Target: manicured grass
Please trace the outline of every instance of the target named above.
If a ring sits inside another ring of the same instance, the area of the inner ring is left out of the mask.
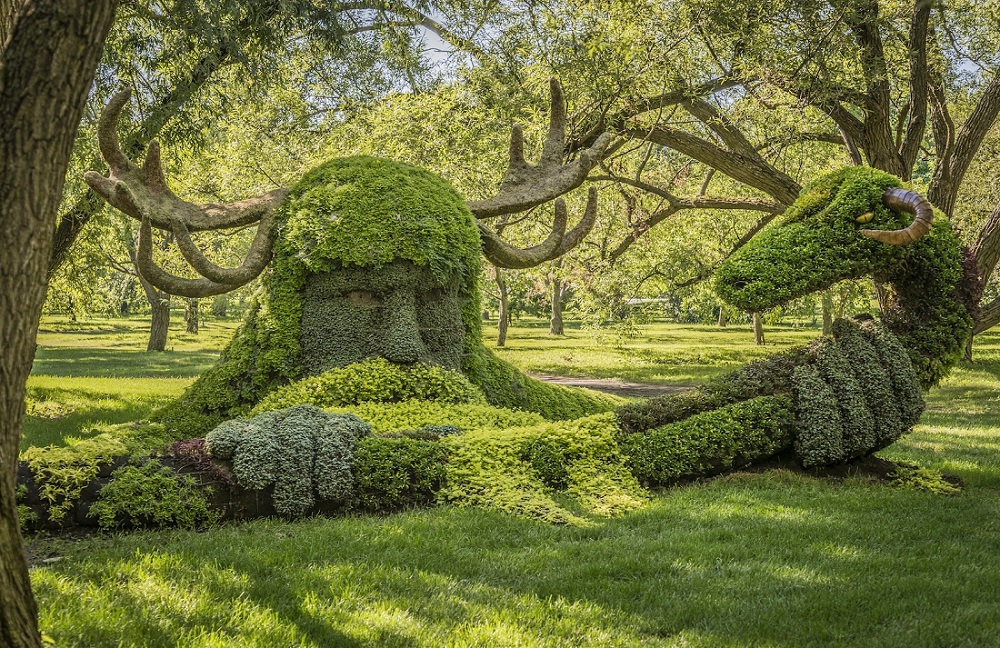
[[[96,426],[107,423],[122,423],[144,418],[154,409],[177,397],[193,379],[217,360],[219,353],[238,326],[238,322],[213,320],[202,324],[199,335],[185,333],[183,320],[175,315],[172,319],[166,352],[150,353],[145,352],[149,323],[147,319],[83,320],[73,323],[62,317],[47,317],[41,322],[35,359],[28,385],[29,408],[25,421],[21,450],[31,446],[64,445],[67,439],[92,437]]]
[[[200,533],[176,531],[35,541],[33,577],[44,630],[61,646],[699,646],[995,646],[1000,632],[1000,570],[996,570],[1000,517],[1000,334],[988,333],[976,344],[977,363],[961,367],[928,397],[928,410],[914,432],[880,454],[957,474],[966,482],[961,495],[941,496],[850,479],[838,484],[783,471],[739,474],[661,492],[645,510],[583,527],[557,527],[478,510],[444,507],[389,516],[298,521],[261,520]],[[509,359],[528,370],[682,384],[730,368],[758,355],[749,333],[653,325],[643,348],[664,359],[676,352],[686,362],[640,365],[630,353],[598,348],[576,330],[565,340],[549,339],[544,329],[517,327],[511,332]],[[790,330],[769,336],[786,344],[806,342],[818,332]],[[132,381],[164,386],[166,379],[145,377]]]
[[[565,337],[548,335],[548,323],[540,320],[521,320],[511,327],[505,347],[496,348],[495,325],[484,324],[484,341],[504,359],[529,372],[552,375],[595,378],[614,378],[631,382],[686,386],[700,383],[722,372],[736,368],[753,359],[764,357],[782,349],[806,343],[820,334],[820,329],[809,327],[776,326],[766,328],[766,347],[754,346],[752,329],[748,326],[682,325],[656,322],[641,326],[639,335],[621,343],[611,334],[594,334],[571,321],[567,324]]]

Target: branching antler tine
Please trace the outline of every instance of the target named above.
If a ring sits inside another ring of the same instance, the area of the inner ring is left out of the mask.
[[[176,242],[182,254],[195,271],[210,280],[222,284],[237,286],[245,284],[258,276],[263,270],[271,259],[274,236],[273,227],[273,212],[260,220],[255,238],[246,257],[241,265],[236,268],[223,268],[209,261],[195,244],[186,225],[180,220],[175,220],[173,230]]]
[[[212,281],[208,279],[186,279],[166,272],[154,264],[152,256],[152,236],[150,219],[144,216],[141,220],[139,239],[137,245],[136,266],[141,276],[153,285],[171,295],[193,298],[208,297],[229,292],[239,287],[239,285],[225,284]]]
[[[551,258],[558,249],[565,234],[567,215],[565,204],[561,199],[556,201],[555,215],[552,230],[545,240],[538,245],[525,249],[517,248],[505,242],[491,229],[481,222],[477,222],[481,235],[484,254],[490,262],[499,267],[518,269],[533,267]]]
[[[590,233],[596,223],[597,211],[597,189],[594,187],[590,187],[588,193],[588,199],[584,215],[580,221],[573,229],[566,233],[557,249],[549,259],[558,258],[581,243],[584,238]]]
[[[541,164],[550,163],[559,164],[562,160],[565,148],[565,133],[567,109],[562,87],[558,80],[553,76],[550,80],[550,95],[551,99],[549,132],[543,147],[541,159]]]
[[[121,112],[131,95],[131,90],[123,89],[113,95],[100,117],[98,127],[98,143],[102,156],[113,173],[130,170],[134,168],[133,164],[121,150],[117,130],[118,122]]]
[[[144,183],[153,193],[162,193],[167,190],[167,186],[164,173],[162,167],[160,143],[156,140],[152,140],[148,145],[145,159],[143,165],[142,174],[144,179]]]

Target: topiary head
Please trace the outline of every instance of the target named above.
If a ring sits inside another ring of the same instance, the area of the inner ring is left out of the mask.
[[[307,173],[292,190],[276,216],[277,232],[266,319],[276,320],[269,327],[276,335],[289,337],[288,344],[298,343],[302,371],[310,375],[375,356],[402,363],[422,361],[459,369],[466,337],[478,337],[478,277],[480,269],[480,240],[477,226],[463,199],[440,177],[412,166],[369,157],[353,157],[330,161]]]
[[[720,298],[737,307],[751,312],[767,310],[795,298],[824,289],[841,280],[869,275],[883,275],[902,260],[907,250],[899,245],[916,239],[915,230],[925,234],[930,228],[930,206],[923,200],[926,211],[917,217],[904,213],[892,190],[902,183],[895,177],[872,168],[850,167],[826,175],[805,188],[780,222],[758,235],[721,265],[715,276],[715,289]],[[902,206],[912,211],[912,206]]]

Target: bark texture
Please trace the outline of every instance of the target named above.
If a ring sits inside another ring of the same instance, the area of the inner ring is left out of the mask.
[[[752,315],[752,320],[754,335],[755,345],[760,346],[765,345],[765,341],[764,332],[761,314],[755,311]]]
[[[550,335],[556,335],[560,336],[565,335],[563,316],[564,283],[555,271],[549,273],[551,305],[550,312]]]
[[[117,0],[32,0],[25,4],[13,22],[0,59],[0,348],[4,349],[0,357],[0,645],[7,647],[40,646],[41,640],[18,520],[15,493],[18,446],[20,442],[26,380],[32,364],[39,318],[45,291],[47,266],[53,239],[53,227],[76,131],[117,4]],[[8,17],[6,4],[0,14],[0,30],[7,28]]]
[[[510,313],[509,290],[500,268],[495,268],[495,280],[498,288],[499,298],[498,331],[497,346],[501,347],[505,346],[506,339],[510,321]]]

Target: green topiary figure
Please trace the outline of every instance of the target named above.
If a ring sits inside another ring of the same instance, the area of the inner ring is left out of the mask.
[[[858,167],[836,171],[807,186],[783,219],[750,241],[721,266],[715,276],[716,293],[730,304],[748,311],[764,311],[846,279],[871,276],[888,285],[888,305],[882,323],[835,321],[833,338],[753,364],[710,383],[690,394],[662,398],[620,408],[617,415],[624,434],[638,437],[628,442],[641,449],[651,445],[662,430],[696,418],[716,416],[715,410],[764,396],[791,394],[795,402],[783,422],[794,431],[794,449],[800,462],[807,467],[838,463],[869,454],[894,442],[917,422],[924,405],[921,390],[937,383],[958,360],[968,336],[981,287],[974,267],[948,223],[918,194],[900,188],[899,179],[874,169]]]
[[[399,365],[426,364],[463,374],[491,404],[539,412],[551,419],[573,418],[613,408],[619,401],[593,393],[547,385],[530,379],[489,352],[481,343],[478,281],[482,252],[498,267],[529,267],[560,255],[583,239],[596,220],[596,194],[592,189],[584,218],[568,233],[565,205],[557,199],[552,232],[542,244],[523,250],[509,246],[479,220],[523,210],[548,201],[580,185],[609,142],[606,135],[571,163],[563,166],[565,108],[559,85],[554,81],[552,127],[538,166],[524,162],[520,130],[514,128],[509,171],[497,198],[467,204],[443,179],[416,167],[369,157],[335,159],[308,172],[292,189],[279,189],[259,198],[226,205],[195,206],[178,199],[166,186],[155,141],[151,143],[143,170],[129,161],[118,148],[115,123],[128,94],[116,95],[102,117],[99,132],[101,150],[112,171],[109,179],[90,172],[86,181],[114,206],[142,222],[136,265],[146,280],[171,294],[198,298],[231,290],[264,273],[259,302],[221,357],[180,399],[155,416],[165,424],[189,434],[200,434],[227,419],[244,414],[277,388],[377,358]],[[206,259],[191,238],[190,231],[241,226],[258,221],[258,232],[244,265],[234,269],[220,268]],[[172,232],[182,254],[202,278],[188,279],[168,274],[153,263],[151,239],[153,227]],[[331,381],[311,382],[312,390]]]

